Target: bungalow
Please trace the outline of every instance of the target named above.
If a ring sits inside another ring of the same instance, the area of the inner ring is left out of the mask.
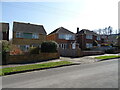
[[[27,50],[31,47],[35,47],[40,46],[41,43],[46,40],[46,34],[47,34],[43,26],[44,25],[38,25],[27,23],[17,22],[13,22],[13,39],[12,43],[15,45],[17,45],[20,49],[24,51],[29,51]]]
[[[0,40],[5,40],[9,41],[9,23],[0,23]]]
[[[92,48],[94,46],[99,46],[100,48],[101,44],[101,40],[100,35],[99,35],[92,31],[86,29],[82,29],[80,32],[78,27],[77,29],[76,38],[77,43],[79,43],[79,47],[83,50],[87,49],[88,48]]]

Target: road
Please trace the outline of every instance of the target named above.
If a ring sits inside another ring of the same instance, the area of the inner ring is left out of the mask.
[[[116,59],[117,60],[113,59],[115,60],[110,60],[99,62],[94,63],[90,64],[85,64],[69,66],[57,68],[44,70],[38,71],[29,72],[25,73],[21,73],[12,75],[4,76],[2,79],[2,84],[3,88],[118,88],[118,60]]]

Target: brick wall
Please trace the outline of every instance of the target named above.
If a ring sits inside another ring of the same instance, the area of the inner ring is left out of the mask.
[[[11,64],[20,63],[27,63],[36,62],[40,62],[46,60],[54,59],[59,58],[59,54],[57,53],[41,53],[39,54],[24,55],[11,55],[7,54],[6,63],[8,64],[13,63]]]
[[[47,35],[46,39],[49,40],[57,41],[57,34],[49,34],[51,35]]]
[[[61,56],[73,57],[77,57],[82,56],[82,51],[79,49],[61,49],[60,47],[59,52]]]
[[[82,51],[83,56],[95,55],[104,54],[104,52],[102,51]]]

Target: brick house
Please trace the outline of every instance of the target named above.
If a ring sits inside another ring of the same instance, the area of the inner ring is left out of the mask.
[[[63,27],[60,27],[58,28],[49,34],[47,36],[47,40],[57,41],[55,42],[57,42],[59,46],[58,50],[59,48],[59,51],[60,55],[65,56],[72,56],[75,49],[77,49],[77,45],[75,39],[75,33],[72,32]]]
[[[92,48],[94,46],[94,42],[95,42],[98,44],[96,45],[100,47],[101,45],[101,40],[100,35],[99,35],[92,31],[86,29],[82,29],[80,32],[78,27],[77,29],[76,38],[77,43],[79,43],[79,47],[83,50],[87,49],[88,48]]]
[[[9,41],[9,23],[0,23],[0,40],[5,40]]]
[[[112,35],[108,35],[108,43],[110,44],[117,45],[118,41],[117,39],[118,35],[119,34],[110,34]]]
[[[46,40],[46,34],[47,34],[43,26],[44,25],[38,25],[27,23],[17,22],[13,22],[13,41],[12,42],[13,44],[18,46],[18,48],[19,46],[21,50],[26,51],[31,47],[35,47],[40,46],[41,43]]]

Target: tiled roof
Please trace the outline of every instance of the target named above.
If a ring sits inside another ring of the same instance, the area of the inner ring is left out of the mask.
[[[0,23],[0,32],[7,32],[9,29],[9,23]]]
[[[49,34],[50,36],[50,34],[59,33],[63,33],[70,34],[74,34],[74,33],[63,27],[60,27],[58,28]]]
[[[44,25],[38,25],[27,23],[17,22],[13,22],[13,31],[16,31],[28,33],[38,33],[46,35],[47,34],[43,26]]]
[[[87,29],[83,29],[76,34],[87,34],[98,35],[98,34],[94,32]]]

